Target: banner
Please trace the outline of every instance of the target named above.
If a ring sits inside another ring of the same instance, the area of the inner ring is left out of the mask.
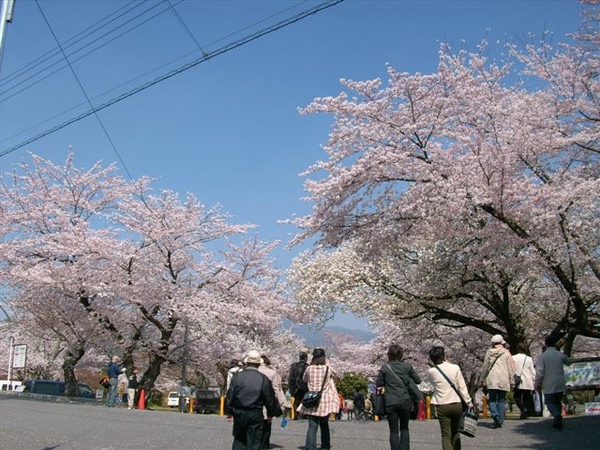
[[[574,360],[570,366],[565,366],[565,374],[566,384],[568,388],[592,388],[596,387],[600,388],[600,359],[596,360],[592,360],[580,361]]]

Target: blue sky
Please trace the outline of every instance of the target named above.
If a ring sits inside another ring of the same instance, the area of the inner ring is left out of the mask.
[[[475,49],[481,40],[531,42],[530,33],[541,36],[545,30],[553,32],[552,42],[565,41],[565,34],[576,31],[580,23],[580,5],[576,0],[530,1],[409,1],[347,0],[233,50],[214,57],[97,113],[111,140],[93,115],[7,154],[11,148],[91,109],[86,95],[96,107],[211,52],[323,3],[318,1],[221,1],[39,0],[43,16],[34,0],[16,0],[13,22],[7,25],[0,78],[0,171],[4,173],[21,160],[29,161],[28,151],[61,164],[71,146],[77,166],[86,167],[99,160],[109,164],[121,158],[132,177],[150,176],[159,178],[154,187],[195,194],[207,207],[219,203],[235,222],[256,224],[262,240],[287,242],[296,231],[290,226],[277,225],[277,221],[310,212],[310,204],[300,200],[304,195],[301,172],[324,156],[319,147],[327,141],[331,117],[298,115],[298,110],[316,97],[336,95],[342,90],[338,79],[386,79],[386,63],[401,71],[430,73],[436,70],[440,44],[447,41],[453,49]],[[301,248],[277,253],[279,267],[285,268]],[[335,323],[358,328],[363,323],[342,315]],[[77,78],[67,66],[53,36],[61,42]],[[99,31],[86,39],[81,33],[97,25]]]

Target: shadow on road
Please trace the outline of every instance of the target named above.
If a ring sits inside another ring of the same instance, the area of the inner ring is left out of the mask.
[[[528,448],[542,448],[545,450],[559,450],[569,449],[574,450],[598,448],[598,444],[600,441],[600,416],[577,416],[564,418],[564,427],[561,431],[552,427],[552,418],[537,420],[523,421],[518,425],[514,427],[514,432],[528,436],[528,440],[535,441]]]

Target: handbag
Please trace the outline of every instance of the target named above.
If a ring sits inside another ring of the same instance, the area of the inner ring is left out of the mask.
[[[459,424],[459,433],[463,434],[469,437],[475,437],[476,435],[478,419],[478,412],[474,408],[470,408],[463,412]]]
[[[403,382],[409,394],[411,401],[411,405],[410,420],[416,420],[418,416],[418,411],[419,405],[421,398],[413,393],[412,387],[410,383],[411,380],[406,380],[402,377],[398,376],[389,365],[388,363],[387,365],[390,370],[399,380]]]
[[[440,368],[436,365],[435,367],[442,375],[458,395],[461,401],[463,408],[463,412],[459,424],[458,432],[469,437],[476,437],[477,425],[479,414],[475,407],[469,409],[467,403],[460,392],[454,384]]]
[[[301,402],[304,407],[309,408],[315,408],[319,406],[322,395],[324,389],[329,367],[327,367],[323,380],[322,385],[320,390],[316,391],[310,391],[306,392]]]

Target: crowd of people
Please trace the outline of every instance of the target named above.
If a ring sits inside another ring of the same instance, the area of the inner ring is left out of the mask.
[[[112,358],[106,369],[106,387],[108,390],[105,406],[110,407],[114,407],[123,402],[126,397],[129,410],[135,409],[138,393],[139,383],[137,378],[138,372],[137,368],[133,368],[129,374],[127,374],[127,369],[121,366],[121,362],[119,357],[115,355]],[[105,383],[101,380],[101,384]]]
[[[304,450],[317,450],[317,436],[320,435],[320,450],[331,449],[330,417],[341,421],[344,414],[348,420],[374,417],[371,396],[382,396],[385,400],[383,411],[376,413],[387,419],[389,430],[389,442],[391,450],[410,450],[409,423],[423,404],[423,395],[417,386],[424,381],[410,363],[404,360],[404,349],[393,343],[387,350],[387,362],[380,367],[375,383],[376,391],[366,395],[359,388],[346,399],[337,389],[335,381],[337,375],[327,363],[324,349],[315,347],[309,364],[307,351],[300,352],[298,360],[290,366],[286,387],[280,374],[271,364],[269,357],[254,350],[249,351],[242,361],[233,361],[227,374],[225,412],[233,423],[233,450],[251,449],[260,450],[269,449],[273,418],[283,417],[281,425],[285,426],[288,417],[307,420]],[[526,419],[535,413],[534,396],[535,391],[543,391],[545,404],[553,418],[553,428],[563,429],[562,412],[562,396],[566,389],[564,366],[571,364],[570,359],[557,348],[557,338],[553,336],[546,337],[544,350],[535,363],[524,345],[518,344],[513,355],[502,335],[494,335],[484,357],[480,376],[482,389],[486,395],[494,429],[502,428],[505,418],[507,393],[512,391],[522,419]],[[461,450],[459,424],[464,411],[476,407],[458,364],[448,361],[443,346],[433,346],[429,352],[429,367],[425,378],[432,388],[431,400],[440,428],[442,450]],[[114,406],[126,388],[130,410],[138,388],[137,369],[127,376],[125,369],[120,369],[119,358],[115,355],[107,367],[108,389],[107,406]],[[319,401],[313,405],[303,400],[306,396],[319,396]]]

